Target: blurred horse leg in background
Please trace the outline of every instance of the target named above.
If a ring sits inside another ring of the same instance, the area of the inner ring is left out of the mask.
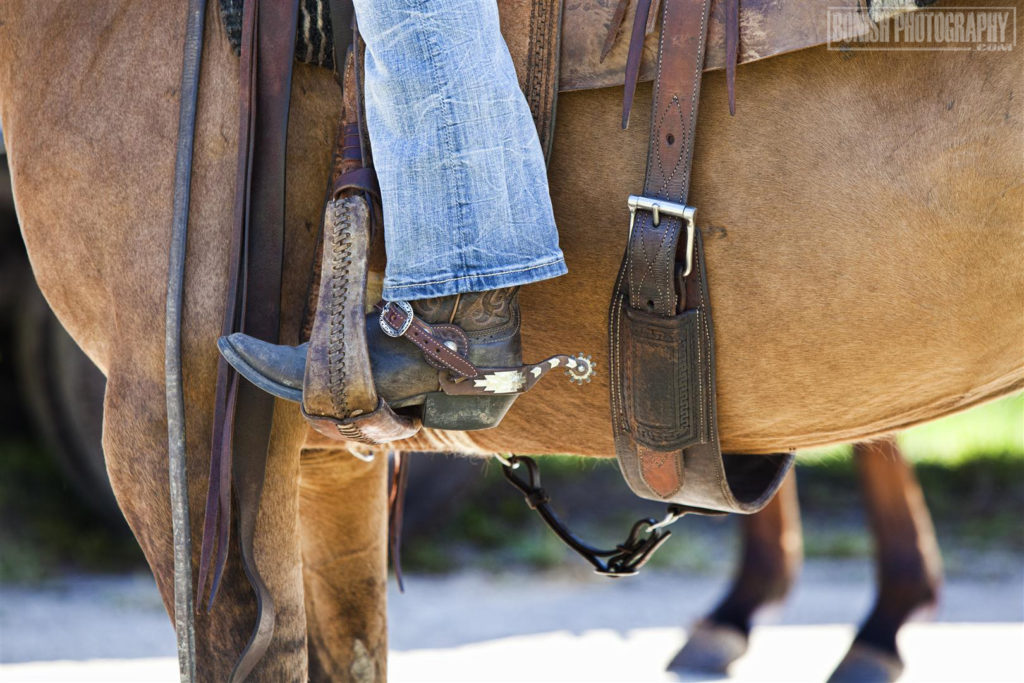
[[[854,455],[875,548],[877,595],[873,609],[861,627],[851,647],[829,681],[894,681],[903,669],[896,645],[896,633],[915,611],[935,603],[941,579],[941,558],[930,515],[912,468],[904,458],[892,439],[854,445]],[[746,652],[754,614],[761,608],[784,599],[795,580],[802,562],[802,536],[795,478],[792,472],[774,500],[763,511],[742,519],[743,547],[739,569],[727,594],[711,612],[696,625],[686,643],[669,665],[669,670],[725,672],[728,666]]]
[[[875,604],[859,631],[850,649],[829,680],[834,683],[846,681],[893,681],[904,669],[896,645],[896,634],[916,610],[936,604],[942,577],[942,563],[931,517],[912,467],[903,457],[896,443],[890,439],[854,445],[854,459],[860,475],[860,482],[875,546],[875,560],[878,589]]]
[[[697,624],[684,646],[668,666],[670,670],[724,672],[728,666],[746,652],[753,615],[762,607],[781,600],[787,595],[802,566],[802,536],[795,473],[791,471],[773,500],[760,512],[742,518],[743,545],[740,566],[726,595],[707,617]]]

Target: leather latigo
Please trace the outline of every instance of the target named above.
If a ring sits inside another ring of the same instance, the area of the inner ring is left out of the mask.
[[[605,0],[578,0],[566,3],[562,23],[559,90],[563,92],[624,85],[629,41],[622,38],[627,37],[640,0],[630,0],[620,19],[615,13],[621,3]],[[774,0],[744,0],[739,9],[739,22],[742,37],[738,49],[738,62],[742,64],[826,43],[828,10],[834,8],[859,9],[859,0],[805,0],[798,2],[778,2]],[[715,0],[711,6],[703,70],[725,69],[727,62],[727,12],[730,0]],[[639,76],[640,81],[653,81],[659,56],[657,31],[652,31],[653,22],[649,21]],[[507,5],[519,5],[521,0],[499,1],[499,8],[504,12]],[[613,33],[621,34],[615,44],[608,37]]]
[[[399,306],[391,304],[379,307],[382,320],[395,330],[405,329],[404,337],[417,346],[422,352],[427,363],[439,370],[453,373],[462,378],[476,377],[478,373],[477,368],[468,360],[469,348],[469,339],[462,327],[452,324],[429,324],[414,315],[410,318]]]

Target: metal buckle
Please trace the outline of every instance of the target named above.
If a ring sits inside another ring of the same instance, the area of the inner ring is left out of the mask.
[[[382,330],[385,334],[391,337],[400,337],[405,334],[413,322],[414,314],[412,307],[407,301],[388,301],[383,308],[379,317],[379,323]],[[385,321],[385,315],[392,306],[396,306],[405,314],[405,320],[400,330],[395,328]]]
[[[660,199],[656,199],[642,196],[630,195],[627,200],[630,213],[629,237],[631,237],[635,221],[635,214],[638,209],[651,211],[653,219],[653,226],[659,226],[661,214],[663,214],[681,219],[686,229],[685,266],[683,277],[689,276],[692,270],[695,227],[695,207]]]

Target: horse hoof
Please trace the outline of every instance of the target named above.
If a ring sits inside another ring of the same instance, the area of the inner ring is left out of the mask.
[[[845,656],[829,678],[827,683],[890,683],[897,680],[902,673],[904,666],[898,655],[893,652],[862,643],[854,642]]]
[[[729,666],[746,652],[748,645],[748,636],[737,628],[702,620],[696,626],[683,647],[666,668],[671,671],[694,671],[716,673],[725,673]]]

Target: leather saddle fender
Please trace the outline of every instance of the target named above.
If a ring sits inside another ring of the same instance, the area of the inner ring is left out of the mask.
[[[649,499],[674,503],[697,512],[756,512],[771,499],[793,462],[793,454],[754,456],[721,454],[718,438],[715,399],[715,345],[702,241],[695,223],[695,208],[685,205],[689,185],[697,109],[706,42],[710,1],[662,0],[662,28],[652,113],[650,147],[643,195],[628,198],[631,215],[629,241],[612,297],[609,321],[612,419],[617,456],[623,475],[635,493]],[[647,10],[637,9],[636,27],[646,23]],[[643,29],[634,28],[637,46],[642,43]]]

